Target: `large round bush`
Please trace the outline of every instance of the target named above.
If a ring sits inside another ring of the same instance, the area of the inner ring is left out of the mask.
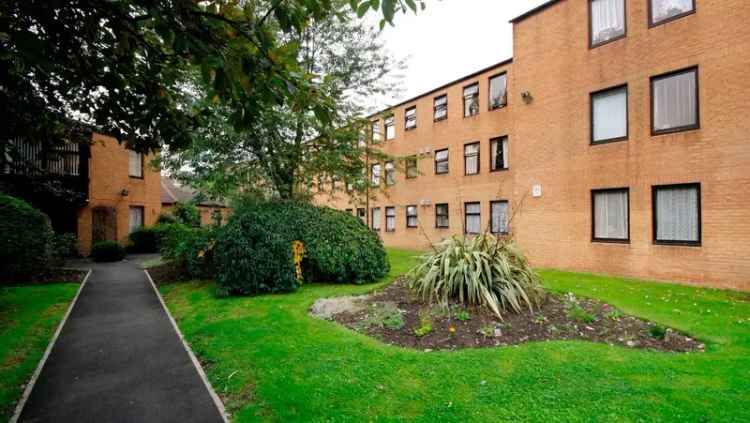
[[[384,276],[390,270],[386,254],[379,237],[352,215],[328,208],[324,208],[296,202],[261,202],[242,205],[235,211],[227,224],[219,230],[214,257],[217,283],[229,293],[248,294],[270,292],[290,291],[296,288],[295,268],[292,251],[292,241],[302,241],[306,253],[302,262],[303,279],[306,282],[359,283],[372,282]]]
[[[5,281],[24,281],[29,279],[33,273],[46,270],[50,257],[50,244],[53,237],[53,233],[47,216],[24,201],[4,194],[0,194],[0,272]]]

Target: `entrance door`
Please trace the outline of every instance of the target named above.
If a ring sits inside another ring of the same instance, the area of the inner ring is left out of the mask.
[[[117,237],[116,212],[114,208],[108,207],[95,207],[92,211],[92,242],[94,243],[107,240],[110,241],[116,241]]]

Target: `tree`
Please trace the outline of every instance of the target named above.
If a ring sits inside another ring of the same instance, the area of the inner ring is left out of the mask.
[[[282,36],[290,43],[297,45],[295,63],[306,75],[312,75],[317,94],[326,99],[327,119],[321,119],[318,103],[305,92],[296,91],[286,103],[256,111],[256,119],[240,129],[233,121],[236,110],[224,104],[213,107],[211,116],[203,127],[197,130],[194,143],[183,151],[165,155],[165,164],[173,170],[188,169],[192,184],[219,196],[227,195],[235,187],[263,187],[267,194],[285,198],[308,198],[312,193],[309,188],[314,185],[330,187],[337,180],[341,189],[345,180],[363,187],[362,171],[368,156],[383,156],[360,142],[368,136],[370,121],[361,117],[364,113],[363,104],[374,95],[392,93],[396,90],[396,81],[389,74],[400,66],[400,62],[389,57],[380,41],[378,32],[356,18],[354,11],[315,19],[298,31]]]
[[[0,112],[8,120],[0,133],[0,140],[14,138],[83,141],[88,139],[92,125],[141,151],[158,148],[167,143],[175,150],[191,144],[194,129],[201,126],[205,109],[182,109],[185,93],[181,82],[190,68],[198,66],[207,98],[226,105],[233,113],[232,125],[239,129],[253,126],[258,112],[271,105],[287,104],[303,96],[320,121],[331,120],[330,102],[316,85],[321,82],[298,66],[298,43],[293,35],[304,31],[309,22],[344,13],[339,2],[328,0],[111,0],[6,0],[0,4]],[[350,0],[349,7],[361,16],[371,10],[381,9],[384,22],[392,22],[395,11],[417,10],[415,0]]]

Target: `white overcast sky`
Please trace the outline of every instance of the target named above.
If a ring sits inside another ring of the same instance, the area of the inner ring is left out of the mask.
[[[387,26],[381,35],[386,47],[395,57],[405,59],[407,67],[403,71],[403,91],[395,98],[380,99],[375,107],[380,109],[407,99],[501,61],[512,56],[512,26],[508,21],[548,0],[427,0],[427,9],[415,15],[411,13],[396,16],[395,27]],[[377,16],[372,15],[371,20],[376,21]]]

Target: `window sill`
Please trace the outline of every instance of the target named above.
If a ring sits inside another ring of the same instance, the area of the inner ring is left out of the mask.
[[[407,226],[406,229],[418,229],[418,227],[416,226]]]
[[[654,245],[669,246],[674,246],[695,247],[701,247],[702,245],[701,241],[670,241],[654,240],[653,243]]]
[[[692,10],[673,16],[654,23],[655,22],[652,22],[650,16],[649,19],[649,28],[653,28],[685,17],[696,13],[696,9],[694,7]]]
[[[405,130],[406,132],[411,131],[417,129],[417,127],[415,126],[413,127],[406,127]]]
[[[590,41],[589,48],[591,50],[595,49],[602,46],[609,44],[622,39],[626,38],[627,32],[623,33],[623,34],[611,39],[600,42],[595,44]]]
[[[450,229],[450,227],[448,226],[436,226],[435,229],[443,230],[448,229]]]
[[[507,168],[490,169],[490,172],[502,172],[509,171],[510,169],[506,167]]]
[[[129,175],[129,179],[140,180],[144,180],[144,177],[142,176],[135,176]]]
[[[468,119],[473,118],[479,116],[479,113],[477,113],[472,115],[466,116],[465,114],[464,119]]]
[[[506,104],[499,106],[495,107],[491,107],[487,110],[490,111],[495,111],[507,108],[507,103]]]
[[[442,117],[444,118],[434,119],[433,118],[433,122],[436,123],[441,122],[447,120],[447,117]]]
[[[469,174],[465,173],[464,176],[475,176],[480,175],[480,172],[476,172],[476,173]]]
[[[627,136],[614,138],[599,140],[591,140],[590,142],[590,146],[602,145],[619,142],[628,141],[629,137],[629,136],[625,135]]]
[[[592,238],[591,242],[594,243],[616,244],[630,244],[630,239],[620,239],[598,238]]]
[[[699,124],[694,124],[696,125],[692,125],[667,129],[663,130],[654,130],[652,126],[651,136],[656,136],[672,134],[691,131],[697,130],[701,129]]]

